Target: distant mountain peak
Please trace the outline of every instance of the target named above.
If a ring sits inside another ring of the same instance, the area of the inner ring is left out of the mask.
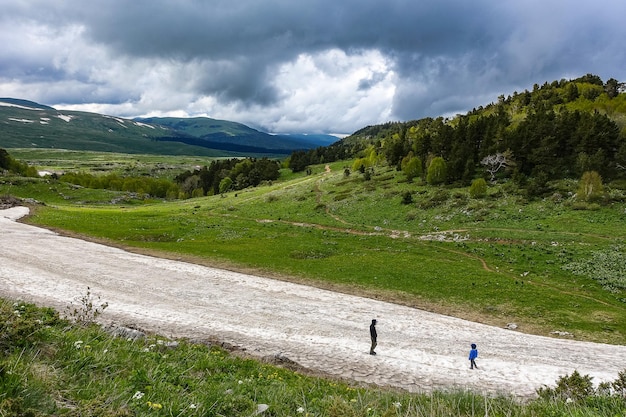
[[[32,101],[20,99],[8,98],[0,98],[0,106],[13,107],[28,110],[56,110],[52,107],[48,106],[37,103]]]

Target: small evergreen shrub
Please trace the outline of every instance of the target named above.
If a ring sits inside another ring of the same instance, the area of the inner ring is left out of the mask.
[[[487,184],[484,178],[479,178],[472,181],[469,192],[471,197],[474,198],[482,198],[486,196],[487,192]]]

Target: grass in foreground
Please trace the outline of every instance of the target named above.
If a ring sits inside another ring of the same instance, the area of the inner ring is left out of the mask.
[[[379,417],[466,416],[616,416],[626,414],[626,403],[623,398],[606,395],[591,395],[580,398],[560,397],[537,399],[523,404],[506,397],[485,397],[468,392],[413,394],[391,390],[360,387],[307,375],[232,354],[218,347],[184,341],[174,342],[156,335],[134,340],[112,336],[96,325],[73,325],[59,317],[53,310],[19,302],[0,299],[0,348],[3,354],[0,364],[0,415],[5,416],[214,416],[279,416]]]

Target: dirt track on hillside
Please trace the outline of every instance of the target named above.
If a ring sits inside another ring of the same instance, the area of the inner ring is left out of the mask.
[[[54,307],[61,310],[86,292],[87,287],[109,305],[102,317],[105,321],[134,326],[172,338],[221,341],[253,356],[286,358],[311,371],[364,383],[400,388],[413,392],[426,392],[436,389],[459,388],[485,393],[506,393],[522,398],[534,396],[535,390],[543,385],[554,385],[558,377],[576,371],[594,376],[594,383],[615,380],[619,371],[626,369],[626,346],[615,346],[528,335],[379,301],[250,275],[131,253],[115,248],[64,236],[14,221],[29,213],[27,208],[16,207],[0,211],[0,295]],[[378,318],[379,345],[376,356],[369,355],[369,324],[372,318]],[[470,370],[467,358],[470,343],[478,343],[480,370]]]

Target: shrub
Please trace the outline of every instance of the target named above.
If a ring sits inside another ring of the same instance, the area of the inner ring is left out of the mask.
[[[588,171],[583,174],[580,181],[576,196],[578,200],[588,202],[597,202],[603,198],[604,194],[604,189],[600,175],[595,171]]]
[[[469,192],[471,197],[474,198],[481,198],[485,196],[487,192],[487,184],[484,178],[479,178],[472,181]]]
[[[226,192],[231,188],[233,183],[231,178],[229,177],[225,177],[220,181],[219,186],[219,190],[220,194],[224,194]]]
[[[541,197],[547,194],[551,191],[550,185],[548,183],[548,175],[543,172],[539,172],[533,177],[528,181],[526,191],[526,198],[532,199],[537,197]]]
[[[573,210],[579,210],[596,211],[600,209],[601,208],[599,204],[595,203],[579,202],[574,202],[571,206]]]
[[[626,398],[626,370],[625,370],[618,372],[618,379],[615,380],[611,385],[616,395]]]
[[[401,164],[401,168],[403,172],[406,176],[408,181],[412,181],[413,178],[418,177],[422,175],[422,163],[420,158],[413,156],[412,151],[407,156],[402,159]]]
[[[561,377],[557,380],[557,384],[555,388],[545,387],[538,389],[537,392],[540,397],[546,400],[552,400],[556,399],[565,401],[568,400],[579,402],[595,394],[595,390],[593,386],[592,379],[589,375],[581,375],[578,371],[574,371],[571,375],[566,375]]]
[[[450,194],[447,190],[443,189],[436,189],[434,193],[427,198],[418,203],[419,208],[424,209],[433,208],[442,205],[449,200]]]
[[[447,175],[447,165],[445,161],[442,157],[435,157],[428,166],[427,177],[426,179],[428,184],[432,185],[436,185],[444,183]]]
[[[95,300],[90,291],[90,287],[87,287],[87,293],[77,299],[78,305],[71,304],[66,307],[66,314],[71,320],[77,324],[85,326],[92,324],[102,313],[108,306],[107,302],[102,303],[98,306],[94,304]],[[97,302],[100,302],[100,297],[97,295]]]

